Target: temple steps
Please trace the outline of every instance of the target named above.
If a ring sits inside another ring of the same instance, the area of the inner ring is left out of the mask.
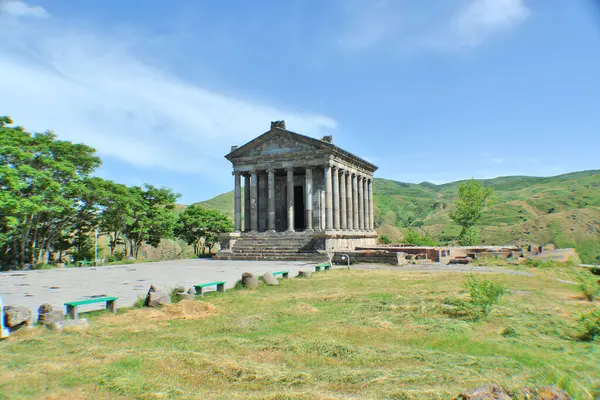
[[[238,238],[229,253],[219,253],[216,257],[220,259],[239,260],[260,260],[299,261],[320,262],[327,261],[327,255],[318,252],[314,247],[313,238],[309,236],[300,235],[296,236],[275,235],[271,236],[257,235],[248,235]]]

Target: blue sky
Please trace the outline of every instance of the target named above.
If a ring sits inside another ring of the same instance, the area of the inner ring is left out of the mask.
[[[232,145],[241,145],[269,129],[270,120],[286,119],[288,129],[315,137],[332,134],[336,144],[379,165],[377,176],[402,181],[439,183],[472,177],[481,178],[518,174],[546,176],[579,170],[600,168],[600,8],[591,0],[377,0],[203,1],[105,0],[101,1],[35,0],[0,0],[0,114],[10,115],[18,123],[33,131],[54,129],[60,138],[93,145],[105,161],[99,175],[128,184],[149,183],[171,187],[182,195],[183,204],[203,200],[232,189],[231,166],[223,157]]]

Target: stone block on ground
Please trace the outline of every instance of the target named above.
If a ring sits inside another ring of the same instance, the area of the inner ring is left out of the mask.
[[[478,387],[470,391],[465,392],[458,395],[454,400],[512,400],[512,398],[507,391],[498,385],[494,384]]]
[[[64,312],[61,310],[53,310],[53,307],[49,304],[42,304],[38,309],[38,323],[46,325],[49,325],[55,322],[62,321],[64,320]]]
[[[31,326],[33,321],[33,313],[31,309],[26,307],[14,306],[4,306],[4,314],[3,316],[5,324],[10,330],[10,331],[14,331],[27,326]]]
[[[267,272],[262,275],[263,280],[267,285],[274,286],[279,285],[279,282],[277,278],[270,272]]]
[[[259,285],[258,277],[257,277],[250,273],[246,272],[242,274],[242,285],[247,289],[257,289]]]
[[[196,300],[196,296],[195,294],[185,293],[180,293],[179,296],[180,301],[187,300]]]
[[[86,333],[90,331],[90,326],[87,319],[76,319],[74,320],[67,320],[54,322],[48,326],[51,330],[56,331],[62,333]]]
[[[449,264],[455,264],[464,265],[469,264],[472,262],[472,258],[470,257],[466,257],[462,258],[454,258],[449,261]]]
[[[145,299],[144,305],[147,307],[156,307],[171,303],[171,299],[169,294],[163,291],[158,290],[155,285],[151,285]]]
[[[544,400],[571,400],[570,395],[563,390],[555,386],[547,386],[545,387],[529,389],[531,388],[524,388],[523,393],[527,399]]]
[[[300,278],[311,278],[312,274],[312,272],[310,271],[299,270],[298,273],[297,277]]]

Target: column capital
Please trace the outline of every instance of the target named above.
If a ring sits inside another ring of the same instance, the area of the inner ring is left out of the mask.
[[[294,171],[295,167],[291,166],[287,166],[289,167],[285,167],[285,170],[289,172],[291,171],[292,172]]]
[[[270,167],[266,169],[266,172],[269,173],[273,173],[275,172],[275,168]]]
[[[255,169],[253,169],[247,172],[250,174],[257,174],[258,171]]]

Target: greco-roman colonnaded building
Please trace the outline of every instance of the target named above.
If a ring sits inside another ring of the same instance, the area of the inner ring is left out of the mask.
[[[235,202],[234,207],[235,232],[221,236],[221,249],[216,258],[235,259],[298,259],[312,260],[325,259],[335,251],[352,250],[357,246],[375,245],[377,236],[374,229],[373,186],[373,174],[377,170],[376,166],[334,145],[330,135],[319,140],[286,130],[285,121],[272,122],[269,131],[240,147],[232,146],[231,152],[225,156],[233,165]]]

